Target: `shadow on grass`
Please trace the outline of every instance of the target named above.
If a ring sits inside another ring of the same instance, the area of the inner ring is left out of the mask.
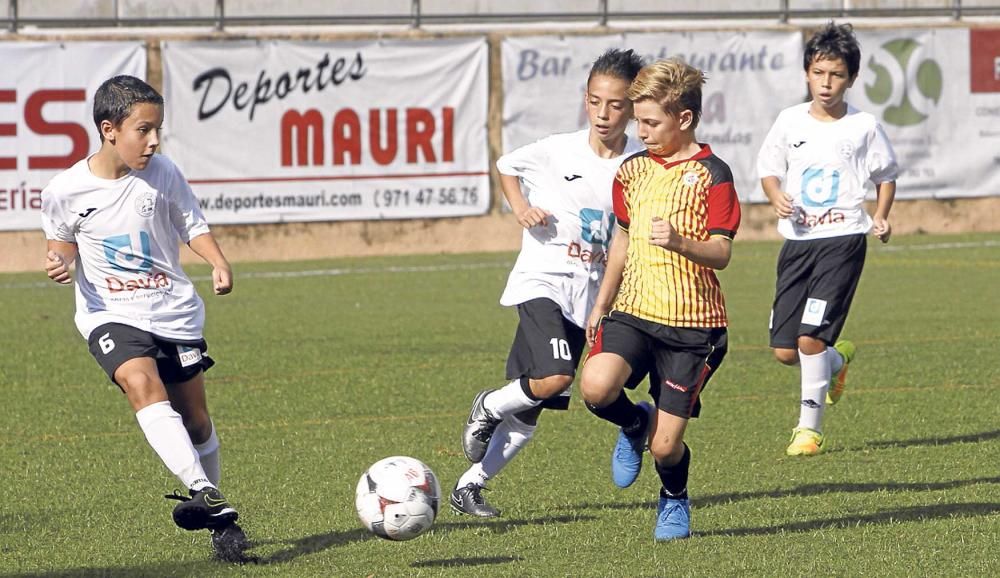
[[[695,537],[723,536],[727,537],[769,535],[787,533],[807,532],[822,529],[853,528],[863,525],[874,525],[948,518],[962,518],[994,515],[1000,513],[1000,503],[965,503],[961,504],[943,504],[909,507],[875,513],[821,520],[816,520],[760,527],[727,529],[695,533]]]
[[[910,492],[948,490],[981,484],[1000,484],[1000,476],[936,482],[917,482],[911,483],[895,482],[847,483],[806,484],[792,488],[710,495],[706,496],[696,496],[691,499],[692,507],[703,508],[736,502],[768,498],[775,499],[791,497],[809,497],[835,493],[868,493],[884,491],[893,492]],[[656,508],[657,502],[651,500],[628,503],[584,503],[557,507],[562,510],[598,509],[621,510],[639,510]]]
[[[484,565],[495,565],[523,561],[523,558],[516,556],[501,556],[497,557],[485,557],[455,558],[439,560],[431,560],[412,563],[410,567],[419,568],[435,568],[464,567]]]
[[[932,446],[947,445],[962,443],[976,443],[1000,439],[1000,429],[986,432],[944,437],[933,437],[898,440],[872,441],[858,447],[834,448],[830,449],[829,453],[848,451],[863,451],[867,449],[878,449],[900,447]]]
[[[90,576],[99,576],[111,578],[169,576],[188,576],[213,573],[222,569],[229,564],[212,560],[177,563],[166,562],[130,567],[94,568],[83,568],[32,573],[10,573],[0,572],[0,578],[14,577],[23,578],[68,578]],[[267,565],[287,563],[300,557],[364,540],[381,540],[363,529],[354,530],[329,532],[290,540],[252,540],[254,548],[269,545],[286,545],[287,547],[269,555],[259,558],[255,563],[259,565]],[[584,515],[549,516],[530,519],[449,521],[436,523],[432,529],[433,533],[459,531],[469,529],[484,529],[493,533],[502,534],[523,526],[569,523],[596,520],[594,516]],[[472,557],[416,562],[412,567],[446,567],[464,565],[478,565],[499,564],[520,561],[519,557]],[[248,553],[253,554],[253,548]]]

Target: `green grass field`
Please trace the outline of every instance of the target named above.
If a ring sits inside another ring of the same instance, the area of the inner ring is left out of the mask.
[[[106,380],[72,324],[73,291],[47,282],[41,274],[0,275],[0,408],[0,482],[0,576],[203,576],[735,576],[1000,576],[1000,235],[897,238],[887,247],[873,245],[845,334],[859,345],[845,398],[827,413],[828,453],[812,458],[787,458],[783,452],[798,414],[798,373],[773,361],[765,344],[778,243],[738,242],[731,267],[722,274],[732,322],[730,355],[703,397],[703,417],[689,426],[693,539],[658,545],[651,539],[658,482],[648,457],[638,484],[625,491],[612,487],[608,458],[617,431],[588,413],[577,396],[568,412],[545,414],[534,442],[493,483],[488,497],[504,514],[486,522],[455,515],[445,505],[432,531],[408,543],[385,542],[362,531],[354,511],[354,486],[367,465],[389,455],[411,455],[428,463],[439,476],[445,496],[466,466],[458,438],[472,397],[481,388],[499,386],[517,315],[496,303],[515,255],[488,254],[238,265],[235,294],[211,298],[204,267],[190,267],[208,306],[207,338],[218,365],[208,374],[210,405],[223,442],[224,490],[239,509],[262,563],[239,567],[213,562],[207,535],[174,528],[164,494],[179,486],[146,445],[123,396]]]

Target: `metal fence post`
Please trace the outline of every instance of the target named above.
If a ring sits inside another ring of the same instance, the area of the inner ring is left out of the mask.
[[[952,3],[953,11],[952,16],[953,20],[961,20],[962,16],[962,4],[961,0],[953,0]]]
[[[606,27],[608,23],[608,0],[599,0],[600,26]]]
[[[421,24],[421,4],[420,0],[412,0],[411,5],[411,27],[415,29],[420,28]]]
[[[225,0],[216,0],[215,17],[216,18],[215,29],[220,32],[224,30],[225,12]]]
[[[779,20],[782,23],[787,23],[789,20],[789,0],[782,0],[779,2],[781,15],[780,13]]]
[[[8,7],[9,5],[8,11],[10,20],[9,29],[10,33],[16,33],[18,28],[18,21],[17,12],[18,4],[17,0],[9,0]]]

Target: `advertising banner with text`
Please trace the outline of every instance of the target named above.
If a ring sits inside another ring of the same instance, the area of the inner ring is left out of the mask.
[[[587,78],[592,62],[609,47],[632,48],[648,61],[677,55],[705,72],[708,80],[703,90],[703,115],[696,133],[699,141],[710,143],[713,149],[732,169],[740,199],[762,201],[764,197],[756,175],[755,162],[759,147],[777,114],[784,108],[803,101],[807,91],[802,66],[802,38],[798,32],[741,32],[632,33],[610,36],[537,36],[507,38],[502,44],[503,88],[503,150],[508,151],[553,133],[574,131],[588,126],[583,104]]]
[[[0,178],[0,230],[27,230],[40,229],[41,192],[52,177],[98,149],[101,143],[93,120],[93,96],[100,84],[112,76],[123,74],[146,78],[146,50],[143,42],[0,42]]]
[[[200,199],[210,223],[239,223],[439,217],[482,214],[489,209],[487,121],[488,91],[488,49],[484,37],[432,41],[378,40],[327,42],[246,41],[161,43],[165,94],[164,152],[180,166]]]
[[[1000,195],[1000,29],[932,29],[858,30],[857,34],[862,44],[862,62],[859,77],[849,92],[848,100],[860,109],[875,114],[895,148],[901,169],[896,198],[940,198]]]

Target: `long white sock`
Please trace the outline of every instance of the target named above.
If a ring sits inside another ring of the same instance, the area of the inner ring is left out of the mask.
[[[172,407],[167,400],[149,405],[136,412],[136,419],[148,442],[168,469],[187,487],[196,491],[212,485],[200,463],[198,455],[183,424],[182,418]]]
[[[516,414],[539,405],[542,400],[534,400],[528,397],[523,390],[519,379],[516,379],[505,386],[487,395],[483,402],[484,407],[496,416],[502,418]]]
[[[218,486],[221,478],[220,445],[213,422],[211,433],[208,439],[204,443],[193,445],[199,456],[199,460],[208,478],[212,485]]]
[[[496,429],[485,454],[480,462],[472,465],[459,480],[458,487],[463,487],[470,483],[481,486],[501,471],[532,438],[538,426],[525,424],[516,418],[512,416],[503,421]]]
[[[801,378],[801,398],[800,415],[798,427],[808,428],[821,433],[822,419],[825,406],[825,400],[830,378],[830,367],[826,350],[812,356],[799,351]]]
[[[827,349],[827,358],[829,362],[830,370],[830,375],[836,375],[842,368],[844,364],[844,357],[834,347],[830,346]]]

